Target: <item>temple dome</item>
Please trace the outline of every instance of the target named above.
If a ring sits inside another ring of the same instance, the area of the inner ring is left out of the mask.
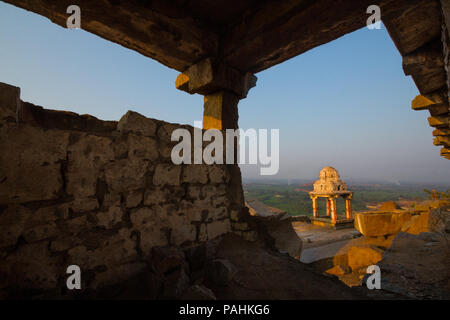
[[[347,186],[343,179],[342,181],[338,172],[335,168],[330,166],[326,166],[320,171],[319,176],[319,180],[315,181],[313,185],[314,189],[314,192],[319,193],[335,193],[348,192]]]
[[[319,175],[319,179],[322,180],[339,180],[340,177],[338,171],[334,168],[330,166],[326,166],[320,171]]]

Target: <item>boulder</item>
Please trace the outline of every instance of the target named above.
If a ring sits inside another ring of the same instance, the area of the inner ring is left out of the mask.
[[[299,260],[302,248],[302,241],[298,236],[293,227],[291,217],[287,214],[277,214],[279,215],[267,216],[269,217],[253,216],[249,217],[250,229],[257,230],[263,239],[267,244],[275,247],[280,252],[289,254],[289,255],[294,258]]]
[[[237,271],[236,267],[227,260],[223,259],[217,259],[208,263],[206,267],[206,275],[207,279],[216,285],[222,286],[226,286],[231,282]]]
[[[388,202],[383,202],[378,209],[380,211],[390,211],[399,210],[401,209],[395,201],[386,201]]]
[[[395,237],[390,248],[384,254],[383,258],[378,264],[381,270],[381,289],[415,299],[450,299],[450,257],[448,244],[448,240],[442,234],[436,233],[420,233],[419,236],[401,232]]]
[[[152,265],[154,269],[157,273],[163,274],[168,273],[174,270],[183,266],[185,262],[185,256],[183,251],[179,248],[170,246],[171,247],[159,247],[153,248],[152,253]]]
[[[184,269],[180,268],[172,272],[166,276],[163,287],[163,298],[168,299],[180,299],[183,294],[189,286],[189,278],[185,273]]]

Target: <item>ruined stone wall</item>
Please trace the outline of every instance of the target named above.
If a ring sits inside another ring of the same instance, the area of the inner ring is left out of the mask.
[[[175,143],[170,141],[171,131],[182,126],[192,132],[193,127],[171,124],[148,118],[134,112],[128,112],[119,122],[98,120],[92,116],[49,110],[20,101],[20,89],[0,83],[0,291],[29,289],[64,290],[67,278],[66,269],[72,263],[81,267],[83,287],[96,288],[126,279],[149,268],[153,248],[163,246],[191,246],[231,231],[230,215],[236,218],[244,204],[239,167],[224,165],[173,165],[170,158],[171,150]]]

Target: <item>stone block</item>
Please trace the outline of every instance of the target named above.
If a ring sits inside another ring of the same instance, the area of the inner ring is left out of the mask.
[[[384,251],[376,246],[367,245],[369,246],[358,246],[350,247],[347,254],[348,258],[348,265],[351,269],[355,271],[359,269],[368,267],[368,266],[377,264],[382,259]]]
[[[108,186],[108,190],[111,192],[128,192],[130,191],[144,188],[146,183],[146,176],[150,165],[148,161],[140,159],[123,159],[105,164],[105,172],[106,182]]]
[[[107,229],[110,229],[114,227],[114,226],[122,221],[123,214],[122,209],[120,206],[115,206],[108,208],[108,210],[107,211],[97,212],[96,216],[98,220],[98,225],[103,227]]]
[[[127,208],[131,208],[136,207],[142,203],[143,199],[143,192],[141,191],[132,191],[127,195],[126,200],[126,206]]]
[[[21,103],[20,98],[20,88],[3,83],[0,82],[0,120],[4,119],[8,117],[16,118],[16,112]]]
[[[21,152],[1,152],[0,155],[0,193],[0,203],[19,203],[32,201],[56,199],[63,186],[63,181],[61,173],[61,161],[66,159],[66,151],[68,140],[68,134],[62,132],[47,130],[47,131],[34,127],[26,126],[18,127],[14,124],[12,125],[5,125],[0,128],[0,150],[21,150]]]
[[[225,166],[226,165],[219,166],[221,165],[209,165],[208,167],[208,171],[209,179],[211,184],[215,184],[228,183],[228,182],[230,178],[227,170]]]
[[[156,133],[157,125],[155,121],[144,116],[136,112],[128,111],[120,120],[117,126],[118,131],[122,133],[127,133],[131,132],[145,136],[153,137]]]
[[[219,221],[214,221],[210,223],[208,223],[206,227],[207,229],[208,239],[213,239],[223,234],[225,234],[231,231],[231,228],[230,221],[227,219]]]
[[[168,164],[160,164],[156,166],[156,167],[154,175],[153,180],[154,185],[159,186],[163,186],[167,185],[172,186],[176,186],[180,185],[181,166],[170,165]]]
[[[158,159],[159,155],[157,142],[152,138],[141,136],[137,136],[131,133],[128,137],[128,158],[141,158],[147,160],[154,161]]]
[[[6,247],[15,245],[17,242],[19,237],[23,232],[27,223],[31,216],[31,211],[25,207],[18,205],[9,205],[0,215],[0,247]]]
[[[67,179],[67,192],[72,195],[77,199],[95,196],[97,180],[101,175],[101,170],[104,165],[115,158],[114,151],[112,147],[112,140],[108,138],[91,135],[83,135],[80,139],[69,147]]]
[[[402,227],[407,221],[411,219],[411,214],[407,212],[370,212],[366,213],[355,213],[355,220],[354,224],[356,229],[361,232],[364,236],[373,237],[379,236],[392,235],[396,234],[400,232]]]
[[[56,288],[58,283],[58,278],[62,276],[66,277],[66,270],[63,266],[61,256],[52,256],[48,248],[48,242],[43,241],[35,243],[23,245],[16,251],[7,256],[0,265],[0,274],[4,275],[0,281],[0,287],[11,286],[17,289],[31,289],[52,290]]]
[[[168,217],[169,223],[171,229],[170,238],[170,243],[174,245],[180,245],[186,242],[194,242],[196,239],[196,229],[184,215],[178,215],[176,214]]]
[[[187,183],[194,184],[194,183],[205,184],[208,182],[208,167],[205,165],[199,165],[194,164],[190,165],[187,165],[183,166],[183,170],[181,182],[183,183]]]

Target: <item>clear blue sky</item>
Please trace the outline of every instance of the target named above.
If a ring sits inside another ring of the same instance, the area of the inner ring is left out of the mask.
[[[331,165],[339,170],[344,179],[375,179],[389,181],[449,183],[450,179],[450,161],[439,157],[439,148],[432,144],[432,130],[427,123],[428,112],[411,111],[410,102],[419,93],[411,78],[404,76],[401,66],[401,57],[383,26],[381,30],[362,29],[258,74],[258,84],[239,105],[240,128],[280,128],[280,171],[277,178],[314,178],[322,166]],[[23,100],[52,109],[69,110],[82,114],[89,113],[101,119],[118,120],[127,110],[131,109],[149,117],[177,123],[191,123],[202,120],[203,96],[189,95],[175,89],[174,82],[178,73],[149,58],[81,30],[68,30],[53,24],[47,19],[4,3],[0,1],[0,81],[21,87]],[[257,177],[259,169],[245,166],[243,170],[244,177]]]

